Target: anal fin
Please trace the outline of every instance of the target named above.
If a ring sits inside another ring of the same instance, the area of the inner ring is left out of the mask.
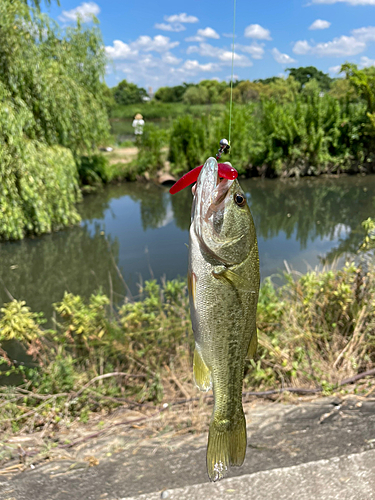
[[[211,373],[209,369],[203,360],[196,347],[194,353],[193,369],[194,379],[195,383],[200,390],[206,392],[211,389],[212,385],[211,377]]]

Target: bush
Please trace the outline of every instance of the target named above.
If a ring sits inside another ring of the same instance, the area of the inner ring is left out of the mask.
[[[78,172],[81,184],[93,186],[94,185],[99,185],[103,183],[107,183],[111,180],[109,174],[109,161],[104,155],[100,154],[89,156],[82,156],[78,161]]]
[[[137,164],[138,169],[137,174],[141,175],[147,171],[150,175],[155,175],[156,171],[164,166],[164,162],[165,154],[163,154],[163,149],[168,143],[169,132],[167,130],[159,128],[153,124],[146,124],[144,127],[142,136],[139,143],[139,150]]]

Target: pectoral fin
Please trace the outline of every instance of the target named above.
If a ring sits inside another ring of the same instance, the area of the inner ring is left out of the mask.
[[[251,338],[247,354],[247,358],[249,359],[253,359],[256,353],[258,343],[257,336],[257,332],[255,329],[255,331]]]
[[[212,273],[215,278],[227,283],[234,285],[238,290],[242,290],[249,291],[255,294],[255,291],[252,291],[251,288],[254,285],[247,279],[242,277],[232,270],[223,266],[217,266]]]
[[[195,383],[200,390],[206,392],[212,388],[211,374],[209,368],[208,368],[197,349],[196,347],[194,353],[193,369],[194,379]]]

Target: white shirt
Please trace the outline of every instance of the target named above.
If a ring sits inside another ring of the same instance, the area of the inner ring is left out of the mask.
[[[143,127],[145,123],[143,119],[134,119],[132,125],[135,130],[135,134],[138,135],[144,134],[143,133]]]

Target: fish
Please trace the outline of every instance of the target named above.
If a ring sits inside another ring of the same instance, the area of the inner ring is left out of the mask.
[[[195,348],[193,362],[193,373],[196,386],[202,391],[213,389],[214,407],[210,423],[206,459],[208,477],[212,481],[221,480],[232,466],[241,466],[245,458],[247,443],[246,422],[242,404],[242,389],[246,356],[253,359],[257,346],[256,316],[260,279],[258,246],[254,222],[245,195],[237,179],[229,178],[221,179],[218,164],[215,158],[209,158],[201,169],[195,188],[192,209],[189,244],[188,286],[191,319],[195,340]]]

